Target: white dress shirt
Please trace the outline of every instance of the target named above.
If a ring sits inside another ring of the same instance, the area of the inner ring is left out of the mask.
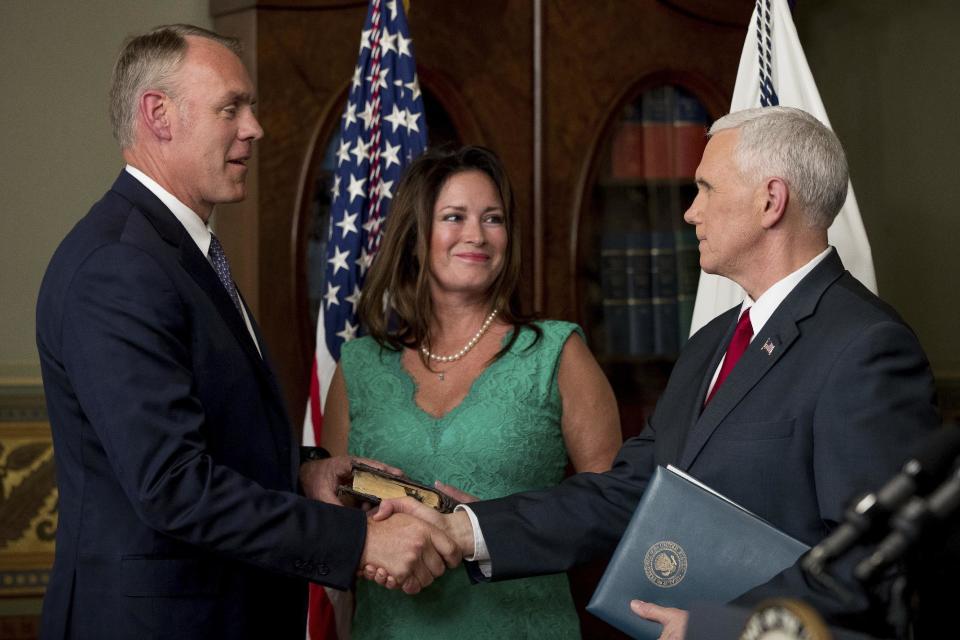
[[[738,317],[742,316],[743,312],[750,308],[750,315],[749,320],[753,330],[751,341],[756,337],[769,319],[784,300],[807,274],[815,268],[831,251],[830,246],[803,266],[777,282],[769,288],[755,302],[748,294],[744,299]],[[725,359],[725,354],[717,366],[705,397],[709,397],[710,392],[715,384]]]
[[[156,196],[171,212],[184,227],[206,259],[210,262],[209,251],[212,234],[208,226],[201,217],[162,187],[155,181],[137,168],[127,164],[125,170]],[[262,354],[246,309],[245,304],[241,304],[241,310],[244,322],[256,347],[262,358]]]
[[[755,302],[747,295],[741,306],[740,316],[747,308],[751,309],[750,318],[754,338],[780,305],[805,276],[811,272],[833,249],[829,247],[806,264],[771,286]],[[477,518],[468,505],[458,505],[455,510],[464,510],[469,517],[474,537],[474,553],[470,556],[465,556],[465,560],[476,561],[482,574],[488,578],[492,576],[492,562]],[[715,372],[708,391],[713,387],[723,362],[722,358]]]

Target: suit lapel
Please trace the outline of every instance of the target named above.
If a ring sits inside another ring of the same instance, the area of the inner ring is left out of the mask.
[[[799,323],[814,312],[817,304],[827,287],[843,274],[844,269],[835,249],[802,280],[784,300],[754,339],[731,373],[695,422],[685,441],[679,463],[680,469],[688,469],[718,426],[782,358],[801,334]],[[719,356],[712,361],[713,367],[708,369],[706,381],[697,398],[697,402],[702,403],[708,385],[719,361]],[[732,323],[720,344],[718,352],[725,350],[733,331]]]
[[[184,268],[212,301],[221,317],[228,326],[247,356],[254,362],[258,371],[264,372],[264,365],[242,317],[213,268],[188,234],[183,232],[179,248],[179,259]]]
[[[778,329],[771,328],[769,320],[763,332],[753,340],[733,370],[701,413],[686,441],[680,463],[682,469],[687,470],[715,430],[726,417],[743,399],[784,354],[799,335],[795,322],[785,322]],[[761,347],[769,341],[774,347],[770,355]],[[706,393],[706,386],[698,397],[698,402],[702,403]],[[711,377],[716,366],[710,370]]]
[[[663,464],[679,465],[681,455],[700,417],[703,399],[706,395],[709,384],[734,330],[739,312],[739,305],[722,315],[713,321],[726,328],[720,338],[712,341],[707,340],[705,346],[700,349],[700,353],[685,351],[671,374],[670,385],[678,384],[680,389],[688,390],[682,394],[686,399],[692,397],[692,401],[674,402],[670,412],[675,412],[669,429],[665,429],[656,436],[665,456]],[[695,349],[691,344],[687,349]],[[702,331],[710,331],[708,327]]]
[[[115,183],[113,189],[135,204],[147,218],[163,240],[177,249],[180,263],[211,300],[223,320],[228,326],[243,350],[255,363],[258,370],[265,370],[263,363],[243,320],[212,266],[197,246],[184,227],[158,198],[137,180],[124,170]]]
[[[279,419],[271,424],[271,433],[279,457],[284,460],[289,457],[283,453],[290,450],[289,418],[286,411],[285,402],[268,361],[266,347],[253,315],[238,288],[238,293],[249,317],[260,347],[259,352],[243,319],[213,268],[188,234],[184,232],[180,248],[180,259],[185,269],[213,301],[219,313],[251,362],[256,373],[266,391],[265,395],[272,397]],[[296,469],[291,469],[292,479],[295,487]]]
[[[202,253],[181,223],[154,194],[126,171],[122,171],[112,188],[136,206],[141,211],[164,241],[176,248],[180,264],[210,299],[244,352],[253,364],[253,368],[262,384],[273,398],[285,425],[289,424],[283,399],[266,358],[266,352],[262,338],[257,335],[265,357],[260,355],[241,316],[212,266]],[[248,308],[252,325],[256,324]],[[275,440],[282,436],[274,433]],[[285,448],[277,446],[280,452]],[[283,437],[290,437],[285,433]]]

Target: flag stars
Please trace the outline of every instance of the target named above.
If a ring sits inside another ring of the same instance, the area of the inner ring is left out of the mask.
[[[319,291],[323,319],[323,337],[332,353],[343,342],[352,340],[363,333],[357,317],[362,300],[363,279],[374,262],[389,207],[403,167],[424,149],[426,123],[413,58],[413,42],[401,24],[403,9],[398,0],[379,0],[383,9],[377,28],[367,24],[361,34],[359,59],[349,79],[347,104],[343,110],[338,143],[332,146],[332,173],[328,187],[331,193],[330,220],[326,227],[325,283]],[[378,132],[376,143],[369,139],[374,131]],[[373,172],[375,156],[377,170]]]
[[[410,50],[410,45],[412,41],[412,38],[404,38],[402,33],[398,32],[396,35],[396,41],[398,53],[401,56],[405,56],[409,57],[411,55]]]
[[[383,117],[386,121],[393,125],[392,132],[396,132],[397,128],[401,126],[408,127],[407,120],[406,111],[401,109],[394,103],[391,113],[387,116]]]
[[[415,74],[413,79],[410,83],[405,83],[405,87],[411,90],[412,96],[411,100],[416,101],[421,95],[421,93],[417,76]]]
[[[358,197],[363,198],[365,197],[364,184],[366,182],[366,178],[362,178],[358,180],[352,173],[350,176],[350,183],[348,187],[348,191],[350,196],[350,205]]]
[[[363,121],[365,130],[369,130],[371,126],[374,117],[373,110],[373,106],[372,102],[368,101],[365,104],[363,112],[358,115],[358,118]]]
[[[390,71],[389,67],[383,67],[379,69],[377,77],[375,81],[372,74],[365,79],[371,83],[371,91],[376,86],[384,89],[388,88],[387,77]]]
[[[356,104],[351,102],[348,104],[343,117],[345,124],[345,129],[349,128],[351,124],[357,123],[356,112]]]
[[[370,41],[373,31],[372,29],[362,30],[361,37],[361,42],[359,51],[362,56],[363,49],[369,49],[371,45]]]
[[[408,109],[401,109],[394,103],[390,114],[382,118],[393,126],[392,131],[394,134],[401,125],[407,130],[407,133],[420,131],[417,121],[421,117],[421,113],[412,112]]]
[[[384,169],[388,169],[393,164],[401,165],[398,155],[401,149],[401,145],[392,145],[388,140],[384,139],[385,146],[381,151],[381,158],[384,162]]]
[[[375,216],[371,216],[362,224],[362,228],[370,235],[373,233],[375,228],[379,226],[379,217]]]
[[[359,214],[358,213],[350,214],[345,213],[343,219],[334,225],[342,229],[342,238],[346,238],[349,233],[357,233],[357,228],[355,222]]]
[[[336,335],[344,340],[344,342],[348,342],[356,337],[358,326],[353,324],[348,320],[346,319],[344,329],[341,331],[336,333]]]
[[[419,113],[412,113],[409,109],[405,109],[406,126],[408,133],[411,131],[419,132],[419,127],[417,124],[417,119],[422,115]]]
[[[397,49],[397,34],[390,34],[385,27],[380,40],[380,44],[382,51],[382,55],[385,56],[388,51],[396,53]]]
[[[341,140],[339,144],[338,149],[336,153],[338,168],[344,162],[350,162],[350,158],[349,147],[350,147],[349,140]]]
[[[341,252],[339,247],[334,247],[334,256],[326,261],[331,264],[333,268],[333,275],[335,276],[340,269],[348,270],[349,268],[347,263],[349,252],[345,250]]]
[[[341,287],[339,286],[335,286],[331,283],[327,282],[327,291],[324,297],[328,309],[334,305],[339,305],[338,294]]]
[[[331,202],[335,202],[340,195],[340,191],[341,181],[340,175],[334,175],[334,183],[331,190]]]
[[[357,261],[360,271],[361,278],[365,274],[366,270],[371,266],[373,256],[367,252],[366,247],[361,248],[361,254]]]
[[[364,143],[363,139],[358,138],[354,147],[351,152],[356,158],[356,163],[358,167],[367,159],[371,142]]]
[[[377,189],[378,195],[382,198],[392,199],[392,193],[391,188],[395,181],[382,180],[379,184]]]
[[[361,296],[361,292],[359,286],[355,283],[353,293],[352,293],[344,298],[346,302],[350,303],[352,306],[352,312],[355,316],[358,310],[358,306]]]
[[[414,101],[421,96],[420,88],[415,77],[414,80],[410,82],[405,82],[401,79],[394,80],[394,86],[398,88],[398,97],[403,98],[404,94],[404,90],[409,90],[411,93],[411,100]]]

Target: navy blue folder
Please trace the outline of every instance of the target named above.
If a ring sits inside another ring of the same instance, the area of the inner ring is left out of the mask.
[[[630,610],[629,601],[638,599],[665,606],[686,609],[694,602],[724,603],[763,583],[794,563],[809,548],[770,524],[673,467],[658,467],[645,492],[587,608],[593,614],[635,638],[655,640],[661,632],[661,625],[640,618]]]

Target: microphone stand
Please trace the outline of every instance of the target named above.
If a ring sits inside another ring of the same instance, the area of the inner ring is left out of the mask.
[[[849,507],[839,527],[802,557],[799,564],[809,582],[851,609],[865,597],[885,610],[885,619],[896,632],[898,638],[910,638],[918,620],[914,597],[917,592],[916,567],[908,567],[895,571],[891,568],[898,564],[905,567],[903,560],[918,541],[937,525],[942,525],[960,509],[960,471],[957,466],[960,432],[956,425],[946,425],[926,441],[915,458],[908,460],[899,473],[877,490],[860,498]],[[934,488],[931,483],[947,478]]]

